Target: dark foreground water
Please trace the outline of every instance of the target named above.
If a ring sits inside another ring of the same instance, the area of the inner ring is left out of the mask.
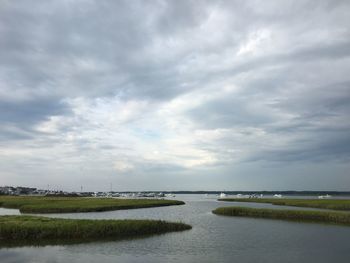
[[[110,262],[228,262],[266,262],[270,263],[279,262],[319,262],[350,262],[350,227],[314,224],[296,223],[265,219],[259,219],[228,217],[214,215],[210,212],[219,206],[232,205],[234,203],[217,202],[214,196],[210,197],[205,197],[201,195],[178,195],[176,199],[185,201],[186,205],[178,206],[94,213],[86,213],[58,215],[49,215],[55,217],[104,219],[135,218],[164,219],[171,221],[181,221],[192,225],[194,229],[187,231],[167,234],[138,239],[109,242],[98,242],[83,244],[58,246],[7,248],[0,249],[0,263],[35,262],[95,262],[99,263]],[[239,203],[243,206],[270,207],[272,205],[265,204]],[[0,214],[11,213],[16,213],[16,210],[0,209]]]

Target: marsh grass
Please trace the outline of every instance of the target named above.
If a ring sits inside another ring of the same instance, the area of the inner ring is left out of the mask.
[[[191,229],[191,226],[186,224],[169,222],[158,220],[96,220],[74,219],[68,219],[50,218],[35,216],[0,216],[0,246],[8,246],[22,244],[53,244],[89,242],[95,240],[112,240],[144,236],[169,232],[180,231]]]
[[[277,219],[294,221],[305,222],[323,223],[345,225],[350,226],[350,213],[344,212],[323,211],[295,210],[285,210],[258,208],[236,207],[221,207],[211,211],[215,214],[228,216],[249,217],[260,218]]]
[[[324,209],[337,210],[346,211],[350,211],[350,200],[338,199],[283,199],[261,198],[224,198],[218,200],[221,201],[244,202],[265,203],[269,203],[275,205],[289,206],[302,207],[317,208]]]
[[[0,207],[9,208],[15,208],[19,209],[21,213],[63,213],[86,212],[95,212],[116,210],[125,209],[130,209],[154,207],[177,205],[181,205],[185,202],[174,200],[146,199],[127,199],[105,198],[90,198],[68,197],[43,197],[21,196],[0,196]]]

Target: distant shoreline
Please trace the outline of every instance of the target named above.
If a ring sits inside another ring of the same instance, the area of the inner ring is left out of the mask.
[[[132,194],[143,193],[147,194],[153,193],[158,194],[162,193],[163,194],[217,194],[224,193],[230,195],[235,195],[239,194],[246,195],[251,195],[255,194],[260,195],[273,195],[278,194],[290,196],[317,196],[321,195],[344,196],[350,196],[350,191],[334,191],[326,190],[328,191],[320,190],[259,190],[255,191],[251,190],[238,191],[230,190],[178,190],[174,191],[166,190],[167,191],[159,190],[150,190],[128,191],[116,191],[118,190],[110,191],[98,191],[94,192],[90,191],[83,191],[79,192],[71,191],[62,191],[57,190],[56,193],[62,193],[62,195],[85,196],[90,196],[96,193],[109,193]],[[50,193],[50,190],[44,190],[35,188],[27,187],[15,186],[17,187],[9,186],[0,186],[0,195],[8,195],[7,191],[11,188],[18,191],[18,193],[14,193],[11,195],[23,195],[30,194],[30,192],[35,192],[43,193],[40,195],[45,195],[45,193]]]
[[[350,191],[141,191],[145,193],[157,192],[161,192],[165,194],[171,193],[176,194],[217,194],[224,193],[230,195],[244,194],[248,195],[255,194],[272,195],[276,194],[289,195],[299,196],[297,195],[310,196],[326,195],[341,196],[350,196]],[[135,192],[118,192],[121,193],[137,193],[137,191],[133,191]]]

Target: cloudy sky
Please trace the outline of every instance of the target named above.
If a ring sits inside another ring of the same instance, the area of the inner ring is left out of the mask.
[[[44,188],[74,190],[109,190],[111,182],[115,190],[350,190],[350,1],[279,1],[101,1],[77,0],[43,1],[0,0],[0,185],[20,185]]]

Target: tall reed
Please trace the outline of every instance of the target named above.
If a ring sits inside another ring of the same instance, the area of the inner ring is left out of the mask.
[[[336,210],[350,211],[350,200],[346,199],[291,199],[285,198],[281,199],[265,198],[223,198],[218,200],[220,201],[243,202],[267,203],[275,205],[305,207]]]
[[[66,219],[52,218],[33,216],[0,216],[0,242],[26,240],[35,241],[53,239],[94,239],[117,238],[131,237],[154,234],[191,229],[191,226],[186,224],[169,222],[158,220],[97,220],[75,219]]]
[[[0,207],[11,208],[17,208],[23,213],[62,213],[85,212],[94,212],[115,210],[124,209],[146,208],[151,207],[156,207],[176,205],[181,205],[185,202],[174,200],[152,199],[128,199],[106,198],[90,198],[68,197],[43,197],[21,196],[0,196]]]
[[[215,214],[229,216],[248,217],[261,218],[278,219],[294,221],[305,222],[329,223],[334,224],[346,225],[350,226],[350,213],[346,212],[321,211],[297,210],[288,210],[272,209],[258,208],[236,207],[221,207],[211,211]]]

